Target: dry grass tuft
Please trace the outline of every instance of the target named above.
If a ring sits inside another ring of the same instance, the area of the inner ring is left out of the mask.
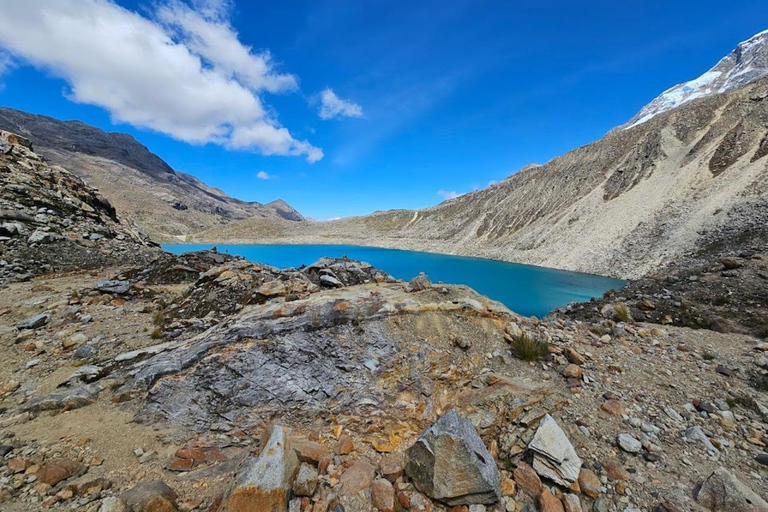
[[[511,345],[513,350],[517,355],[520,358],[526,361],[534,361],[542,358],[546,356],[550,353],[549,346],[546,342],[540,340],[528,334],[524,333],[513,338]]]

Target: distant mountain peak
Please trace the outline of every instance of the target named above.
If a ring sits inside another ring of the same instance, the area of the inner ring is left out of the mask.
[[[734,50],[718,62],[715,66],[699,77],[693,80],[679,84],[665,91],[642,109],[639,113],[619,128],[628,129],[643,123],[659,114],[676,108],[692,100],[717,94],[742,87],[753,81],[768,75],[768,30],[765,30],[738,44]]]

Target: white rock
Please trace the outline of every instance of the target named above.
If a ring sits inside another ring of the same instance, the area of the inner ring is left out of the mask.
[[[558,424],[550,415],[546,415],[542,421],[528,447],[534,452],[533,467],[538,474],[568,488],[578,478],[582,462],[569,440]]]

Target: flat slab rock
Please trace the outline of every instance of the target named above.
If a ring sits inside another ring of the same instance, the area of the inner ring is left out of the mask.
[[[407,452],[406,472],[418,489],[429,497],[443,502],[450,506],[497,503],[501,499],[500,474],[495,461],[484,445],[471,422],[459,416],[453,408],[424,432]]]
[[[548,413],[543,419],[528,447],[534,452],[533,468],[541,476],[547,478],[565,487],[569,487],[572,483],[578,479],[582,462],[568,438],[554,419]]]

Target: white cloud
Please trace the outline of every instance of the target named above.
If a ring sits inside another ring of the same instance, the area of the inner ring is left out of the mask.
[[[445,200],[454,199],[463,195],[465,194],[463,193],[459,193],[455,191],[450,191],[444,190],[440,189],[442,190],[438,190],[437,194]]]
[[[269,180],[271,177],[268,173],[262,170],[263,171],[259,171],[256,176],[260,179],[263,180]]]
[[[353,117],[358,118],[363,116],[362,106],[350,101],[341,99],[335,94],[331,88],[325,88],[320,95],[320,101],[319,116],[326,120],[341,117]]]
[[[306,141],[296,139],[272,117],[262,103],[260,93],[293,91],[297,86],[296,77],[275,71],[269,52],[258,53],[239,42],[237,34],[225,19],[231,4],[228,0],[193,0],[197,11],[175,0],[157,5],[154,21],[123,8],[109,0],[37,0],[4,3],[0,20],[0,45],[13,55],[66,80],[71,88],[68,95],[72,101],[100,106],[108,110],[115,121],[155,130],[190,143],[214,143],[233,149],[254,150],[266,155],[304,155],[311,163],[323,157],[322,151]]]
[[[202,11],[196,11],[177,0],[171,0],[170,2],[159,6],[156,13],[157,17],[175,36],[177,40],[181,41],[193,52],[201,57],[231,79],[235,79],[254,91],[265,90],[272,93],[298,90],[297,78],[290,74],[282,74],[274,72],[271,55],[268,51],[254,53],[251,47],[243,45],[239,40],[238,35],[228,23],[221,19],[228,5],[221,6],[222,1],[212,2],[213,6],[201,6]],[[215,11],[207,16],[206,11]]]

